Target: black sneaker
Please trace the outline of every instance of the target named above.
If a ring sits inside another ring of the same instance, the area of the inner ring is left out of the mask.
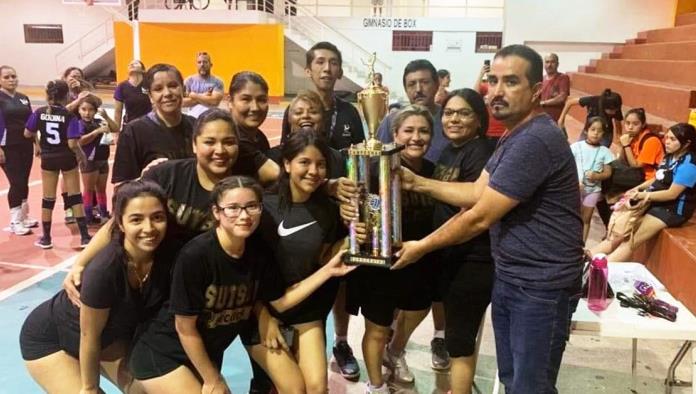
[[[359,380],[360,374],[360,368],[358,363],[354,356],[351,348],[346,341],[339,341],[333,348],[333,357],[339,369],[341,375],[346,379],[355,382]]]
[[[50,249],[53,247],[51,238],[42,236],[36,241],[35,241],[34,245],[39,247],[43,249]]]
[[[442,338],[434,338],[431,342],[432,364],[432,368],[435,370],[445,370],[450,368],[450,357],[448,352],[446,348],[445,340]]]

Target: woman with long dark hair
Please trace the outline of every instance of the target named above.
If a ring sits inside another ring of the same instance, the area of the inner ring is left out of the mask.
[[[32,112],[30,100],[27,96],[17,91],[18,81],[17,74],[14,68],[3,64],[0,68],[0,163],[8,179],[10,186],[7,197],[11,215],[10,231],[17,235],[25,235],[31,232],[30,228],[38,225],[37,221],[28,217],[29,207],[27,201],[29,189],[28,183],[34,155],[32,140],[25,138],[24,133],[25,125]]]
[[[595,246],[591,251],[593,255],[597,253],[607,253],[609,261],[617,262],[630,261],[632,254],[635,249],[655,236],[664,228],[681,226],[690,219],[696,207],[696,130],[692,124],[679,123],[669,128],[664,138],[666,155],[656,170],[655,176],[625,193],[628,198],[635,200],[646,200],[651,206],[642,218],[634,235],[618,242],[608,239]]]
[[[329,147],[326,141],[311,130],[301,130],[291,134],[283,146],[281,175],[275,189],[264,196],[264,209],[267,214],[261,228],[268,244],[273,247],[285,285],[292,288],[321,269],[342,244],[346,231],[338,214],[338,208],[320,188],[330,170],[328,162]],[[307,393],[324,393],[327,389],[327,366],[324,322],[336,298],[338,280],[329,280],[299,305],[286,312],[274,314],[281,322],[297,330],[297,345],[291,349],[296,362],[294,370],[304,381]]]
[[[245,71],[234,74],[229,87],[229,110],[237,126],[239,132],[241,153],[240,158],[240,165],[246,166],[245,171],[252,173],[258,173],[261,184],[267,184],[276,180],[281,172],[278,165],[267,157],[270,146],[268,139],[260,128],[266,119],[269,109],[268,94],[269,88],[267,83],[261,75],[251,71]]]
[[[262,303],[267,303],[276,311],[287,311],[309,296],[326,281],[333,277],[345,274],[352,269],[341,264],[339,255],[313,274],[286,290],[270,250],[256,231],[262,220],[263,205],[261,187],[250,177],[232,176],[217,183],[211,194],[212,211],[217,223],[214,228],[196,237],[186,244],[178,255],[174,270],[169,306],[163,308],[139,339],[132,352],[130,364],[135,377],[141,381],[149,393],[167,393],[230,392],[220,372],[224,350],[239,336],[250,354],[268,371],[280,393],[312,392],[304,384],[301,373],[292,373],[296,367],[286,350],[293,345],[283,343],[275,319],[271,319]],[[282,342],[284,349],[271,350],[272,345],[266,339]]]
[[[20,334],[20,346],[27,369],[34,380],[47,392],[99,393],[99,375],[102,374],[125,393],[143,393],[142,388],[135,384],[127,369],[125,359],[138,324],[157,312],[168,295],[171,264],[170,259],[163,259],[156,251],[164,237],[167,226],[166,202],[163,190],[151,181],[132,181],[120,185],[114,197],[114,222],[108,229],[112,237],[107,246],[94,258],[84,273],[84,283],[81,289],[81,308],[72,305],[65,290],[33,309],[25,321]]]

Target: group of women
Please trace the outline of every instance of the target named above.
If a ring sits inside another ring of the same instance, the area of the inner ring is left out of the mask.
[[[229,111],[211,108],[195,120],[182,113],[184,90],[181,74],[172,65],[156,64],[146,71],[139,61],[129,65],[130,78],[115,96],[127,114],[103,125],[93,121],[101,102],[71,86],[70,76],[47,84],[48,105],[31,114],[28,99],[16,92],[16,75],[11,67],[0,68],[0,98],[7,131],[2,153],[5,171],[31,156],[31,138],[19,139],[18,132],[32,138],[39,130],[44,186],[42,247],[50,244],[50,215],[55,199],[58,172],[63,172],[66,206],[72,206],[86,245],[64,283],[65,289],[32,311],[21,330],[20,345],[29,373],[46,392],[98,393],[100,373],[128,393],[230,393],[221,371],[224,351],[239,335],[251,359],[267,373],[279,393],[326,393],[327,381],[325,323],[342,279],[348,284],[346,310],[366,318],[362,347],[368,374],[368,392],[389,393],[380,366],[405,371],[404,349],[409,336],[426,315],[433,299],[442,299],[445,305],[447,349],[451,357],[451,388],[454,393],[470,393],[476,365],[476,337],[491,295],[494,271],[488,233],[400,270],[345,266],[342,261],[347,222],[359,220],[353,203],[358,186],[345,179],[345,157],[326,142],[321,99],[314,92],[302,92],[289,104],[290,135],[282,145],[271,149],[260,127],[268,113],[268,84],[253,71],[235,74],[229,86]],[[403,240],[420,239],[460,211],[437,200],[449,200],[437,183],[476,181],[493,151],[486,137],[489,118],[483,98],[470,88],[450,91],[443,103],[442,122],[449,144],[435,164],[425,159],[433,133],[433,118],[427,109],[414,104],[403,108],[393,120],[393,140],[405,147],[400,153],[403,175]],[[628,192],[633,198],[648,195],[657,203],[649,212],[644,235],[691,215],[696,169],[692,157],[696,136],[693,126],[678,123],[665,136],[667,154],[652,180]],[[99,206],[104,163],[98,163],[98,135],[121,128],[112,179],[117,185],[113,201],[113,216],[89,240],[82,201],[87,201],[88,186],[94,188]],[[14,183],[10,205],[21,225],[29,225],[21,205],[26,196],[21,179]],[[77,163],[93,173],[80,198]],[[428,179],[428,195],[412,189],[414,176]],[[152,109],[136,115],[145,101],[135,93],[146,91]],[[640,163],[640,153],[625,151],[628,162]],[[390,327],[395,320],[400,325],[392,339]],[[366,228],[358,223],[362,241]],[[18,123],[21,113],[29,120]]]

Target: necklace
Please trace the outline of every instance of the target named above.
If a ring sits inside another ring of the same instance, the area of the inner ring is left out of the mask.
[[[128,260],[127,266],[133,273],[135,277],[138,282],[138,289],[142,289],[142,288],[144,284],[149,278],[151,270],[146,273],[145,275],[141,276],[135,263],[130,260]]]

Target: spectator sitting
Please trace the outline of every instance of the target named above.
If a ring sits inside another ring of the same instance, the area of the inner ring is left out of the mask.
[[[636,247],[647,241],[659,233],[663,228],[680,226],[688,220],[693,213],[696,200],[694,190],[696,183],[696,131],[694,126],[684,123],[680,123],[671,127],[665,136],[664,142],[667,155],[659,166],[655,177],[626,192],[626,196],[635,200],[646,200],[650,202],[651,206],[642,219],[632,239],[625,239],[619,245],[607,239],[591,250],[592,254],[599,253],[608,253],[608,261],[629,261]]]

